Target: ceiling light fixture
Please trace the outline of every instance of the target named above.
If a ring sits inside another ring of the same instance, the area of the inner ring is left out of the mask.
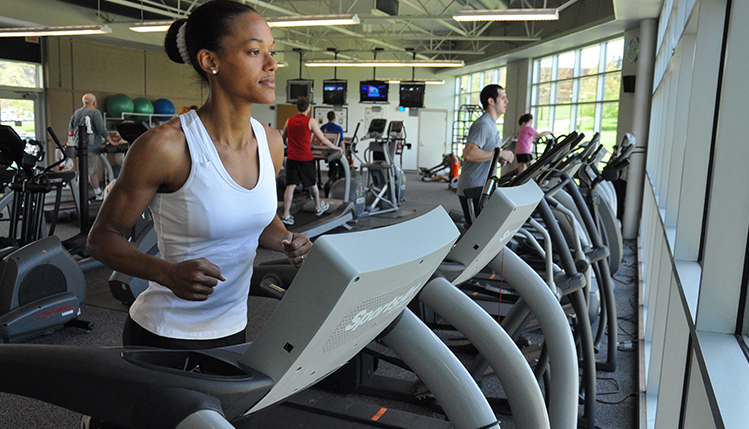
[[[141,33],[145,32],[166,32],[174,21],[143,21],[134,24],[128,28],[132,31]]]
[[[402,82],[410,82],[423,83],[427,85],[441,85],[446,82],[442,79],[389,79],[385,79],[388,83],[393,84],[399,84]]]
[[[0,37],[24,37],[35,36],[39,37],[44,36],[59,36],[82,35],[103,34],[112,33],[111,27],[105,25],[82,25],[78,26],[39,27],[11,28],[0,29]]]
[[[453,15],[453,19],[458,22],[475,21],[523,21],[546,20],[559,20],[558,9],[528,9],[515,9],[493,10],[468,10],[462,11]]]
[[[298,16],[276,17],[267,19],[268,25],[271,27],[292,27],[315,26],[342,25],[350,25],[359,24],[360,20],[356,14],[340,14],[336,15],[318,15]]]
[[[453,67],[464,67],[464,61],[452,60],[309,60],[303,64],[308,67]]]

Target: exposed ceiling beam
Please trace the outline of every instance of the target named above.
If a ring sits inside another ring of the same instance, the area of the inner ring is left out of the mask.
[[[436,35],[432,36],[416,35],[382,35],[375,36],[379,39],[396,40],[442,40],[465,41],[501,41],[524,42],[540,41],[541,37],[527,36],[468,36]],[[349,40],[352,38],[337,35],[326,36],[326,39],[335,40]],[[280,36],[276,41],[293,40],[295,39],[286,39]],[[362,40],[370,41],[371,38],[364,38],[358,37]],[[393,49],[398,51],[405,52],[405,49]]]

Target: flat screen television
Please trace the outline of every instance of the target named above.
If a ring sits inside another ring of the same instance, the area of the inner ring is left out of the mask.
[[[293,79],[287,80],[286,87],[286,101],[288,104],[292,104],[296,103],[297,99],[301,97],[308,97],[312,103],[313,99],[312,97],[314,85],[314,80],[302,79]]]
[[[323,80],[323,104],[336,106],[345,105],[347,93],[347,80]]]
[[[360,103],[384,103],[388,102],[388,95],[389,83],[385,81],[369,80],[360,82]]]
[[[399,94],[399,106],[411,108],[422,108],[424,103],[425,84],[416,82],[409,83],[403,81],[400,85]]]

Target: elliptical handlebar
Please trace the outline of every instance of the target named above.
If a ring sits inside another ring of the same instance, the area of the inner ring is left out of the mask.
[[[496,187],[496,181],[497,177],[496,172],[497,165],[499,164],[500,156],[501,151],[499,147],[495,147],[493,155],[490,164],[487,179],[484,184],[479,201],[479,210],[483,208]],[[478,216],[478,212],[476,215]]]
[[[44,173],[45,173],[62,164],[65,160],[66,151],[66,147],[61,144],[59,140],[51,126],[46,128],[55,143],[57,147],[62,153],[64,155],[62,159],[56,162],[45,168]]]

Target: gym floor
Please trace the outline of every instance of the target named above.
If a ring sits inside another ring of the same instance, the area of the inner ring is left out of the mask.
[[[121,328],[125,320],[127,308],[112,297],[107,282],[111,269],[101,268],[86,273],[88,294],[81,318],[94,323],[94,329],[88,332],[72,328],[66,328],[49,335],[32,339],[27,343],[72,345],[86,347],[121,346]],[[636,427],[638,381],[636,349],[617,352],[617,371],[610,373],[598,371],[598,390],[596,412],[596,428],[627,429]],[[354,226],[354,230],[368,229],[401,222],[420,215],[440,205],[448,211],[461,209],[457,197],[444,182],[422,182],[416,173],[406,173],[406,199],[398,212],[360,219]],[[38,401],[13,395],[0,394],[0,428],[72,429],[80,426],[80,414]],[[625,244],[623,265],[614,276],[619,322],[619,342],[625,342],[636,337],[637,330],[636,257],[636,243],[628,240]],[[364,426],[343,420],[335,421],[285,409],[282,413],[271,411],[260,418],[260,427],[287,428],[291,427],[314,428],[325,424],[329,428],[355,428]],[[322,392],[318,389],[311,389],[314,394],[343,401],[348,409],[351,404],[360,402],[432,418],[443,419],[441,415],[423,406],[353,394],[346,396]],[[248,339],[253,339],[275,307],[275,301],[268,298],[250,297]],[[413,374],[381,361],[376,375],[385,375],[404,380],[413,380]],[[75,221],[60,221],[56,233],[62,240],[78,233]],[[282,254],[260,248],[255,263],[282,258]],[[488,397],[500,397],[504,394],[498,383],[488,383],[484,388]],[[504,429],[513,428],[511,416],[498,415]],[[606,360],[606,336],[597,357],[601,360]]]

